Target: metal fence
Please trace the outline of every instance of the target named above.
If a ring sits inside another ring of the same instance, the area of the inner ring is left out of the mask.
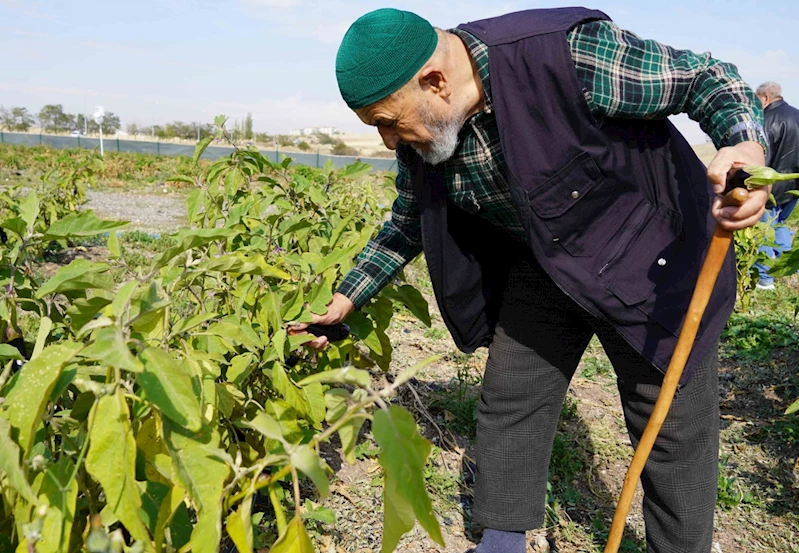
[[[339,156],[316,153],[284,152],[277,150],[260,150],[263,155],[278,163],[285,157],[293,158],[293,163],[321,168],[328,159],[332,160],[334,167],[341,168],[358,160],[372,165],[374,171],[397,171],[396,158],[365,158],[350,156]],[[44,145],[56,148],[83,148],[90,149],[99,148],[100,140],[95,138],[34,134],[0,132],[0,143],[27,145]],[[103,138],[104,151],[128,152],[191,157],[195,149],[194,145],[185,145],[168,143],[127,140],[116,138]],[[232,149],[218,146],[209,146],[202,154],[201,158],[213,160],[230,155]]]

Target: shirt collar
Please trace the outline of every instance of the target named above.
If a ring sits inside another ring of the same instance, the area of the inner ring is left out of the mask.
[[[489,74],[489,58],[487,45],[471,34],[463,30],[455,28],[447,31],[457,36],[462,40],[475,63],[482,86],[484,95],[485,106],[484,113],[492,113],[493,109],[493,104],[491,98],[491,90]]]

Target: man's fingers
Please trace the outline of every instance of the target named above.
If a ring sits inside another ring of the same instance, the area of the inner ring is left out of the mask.
[[[759,221],[765,209],[765,204],[768,197],[768,190],[761,190],[750,191],[747,201],[739,207],[732,206],[728,207],[721,207],[721,197],[716,197],[713,202],[712,211],[713,215],[721,226],[725,229],[730,231],[743,229],[754,225]]]
[[[326,336],[321,336],[305,344],[303,344],[314,349],[321,349],[325,348],[328,344],[328,340]]]

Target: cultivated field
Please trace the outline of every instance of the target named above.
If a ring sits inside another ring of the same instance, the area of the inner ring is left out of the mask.
[[[723,336],[719,399],[722,413],[720,473],[714,553],[799,551],[799,418],[782,414],[799,393],[799,337],[795,325],[794,305],[799,299],[799,278],[780,279],[777,291],[756,294],[748,311],[735,313]],[[422,434],[434,445],[421,474],[446,544],[436,545],[418,524],[400,540],[398,551],[464,553],[479,540],[479,529],[471,524],[474,465],[475,411],[486,355],[484,349],[469,357],[457,352],[436,309],[423,259],[418,259],[404,271],[407,284],[416,288],[430,305],[430,325],[421,322],[418,311],[392,298],[392,319],[386,331],[393,348],[387,370],[369,367],[370,389],[386,388],[405,370],[435,355],[440,356],[403,386],[391,402],[413,413]],[[601,552],[632,450],[626,434],[612,368],[598,343],[592,342],[570,387],[556,441],[551,470],[546,527],[529,533],[530,551]],[[38,280],[46,280],[77,259],[110,263],[117,283],[130,278],[144,280],[146,271],[182,240],[168,235],[189,225],[187,199],[197,213],[196,187],[186,182],[169,182],[168,177],[181,173],[195,180],[211,167],[166,158],[146,164],[144,160],[120,154],[108,157],[87,192],[85,209],[93,209],[100,218],[133,222],[119,234],[119,244],[109,243],[108,236],[72,240],[44,253],[29,266]],[[301,479],[302,508],[293,501],[290,479],[275,487],[253,496],[253,531],[246,540],[255,550],[265,553],[274,542],[279,524],[275,500],[300,511],[315,550],[324,553],[373,553],[380,550],[386,471],[372,423],[366,422],[351,453],[337,437],[320,445],[320,454],[330,469],[330,492],[323,498],[309,480]],[[56,152],[30,154],[0,146],[0,194],[17,184],[32,188],[48,170],[66,171],[73,163]],[[392,198],[391,181],[380,176],[347,177],[302,170],[298,183],[341,183],[376,195],[384,205]],[[625,553],[645,553],[640,486],[621,549]],[[86,512],[100,512],[103,499],[80,483]],[[143,406],[131,415],[140,450],[143,431],[136,421],[149,419]],[[23,339],[30,344],[37,343],[38,317],[31,316]],[[270,259],[277,267],[288,243],[270,243]],[[242,384],[241,390],[258,402],[257,392],[270,389],[266,378],[261,389]],[[167,485],[143,467],[136,477],[142,487],[145,479]],[[170,316],[187,312],[193,300],[189,292]],[[221,548],[234,551],[228,526],[223,525]],[[234,270],[219,279],[232,288],[241,277]],[[166,282],[179,276],[181,266],[160,273]],[[203,357],[208,364],[224,351],[221,344]],[[231,413],[239,410],[234,390],[228,390]],[[713,155],[710,147],[702,144],[697,151],[704,160]],[[262,222],[240,219],[245,227],[266,222],[269,215],[265,210]],[[231,422],[228,429],[220,423],[221,434],[243,430]],[[239,355],[243,346],[237,342],[225,356]],[[306,373],[288,373],[294,387]],[[115,528],[114,516],[101,517],[108,528]],[[11,512],[6,510],[0,528],[8,528]],[[228,452],[242,451],[247,465],[246,448],[230,445]],[[266,396],[283,398],[284,388],[275,389]],[[0,538],[0,551],[11,546],[10,538]],[[62,456],[76,459],[76,451],[62,450]],[[212,252],[211,256],[231,254],[226,250]],[[343,137],[346,143],[356,145],[355,138]],[[95,379],[106,383],[105,371]],[[279,182],[279,173],[265,172]],[[212,261],[197,257],[206,267]],[[220,375],[216,384],[230,381]],[[6,393],[0,378],[0,397]],[[362,148],[371,147],[365,137]],[[197,331],[209,333],[202,324]]]

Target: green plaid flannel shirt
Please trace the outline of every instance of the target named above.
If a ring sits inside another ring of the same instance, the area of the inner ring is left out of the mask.
[[[677,50],[651,40],[644,40],[608,21],[594,21],[577,27],[567,34],[571,53],[589,107],[596,118],[664,118],[669,115],[685,112],[700,125],[718,147],[754,140],[766,147],[762,126],[763,116],[761,104],[749,87],[740,78],[734,65],[712,59],[709,53],[698,54],[685,50]],[[456,29],[451,31],[463,40],[476,63],[485,94],[485,110],[470,117],[461,129],[459,146],[453,157],[442,164],[450,201],[464,211],[475,214],[524,240],[525,234],[512,203],[505,175],[506,168],[491,98],[487,46],[469,33]],[[398,172],[395,183],[398,195],[392,207],[391,218],[358,258],[356,265],[345,277],[337,291],[351,299],[357,308],[361,308],[422,251],[420,216],[406,162],[398,155]]]

